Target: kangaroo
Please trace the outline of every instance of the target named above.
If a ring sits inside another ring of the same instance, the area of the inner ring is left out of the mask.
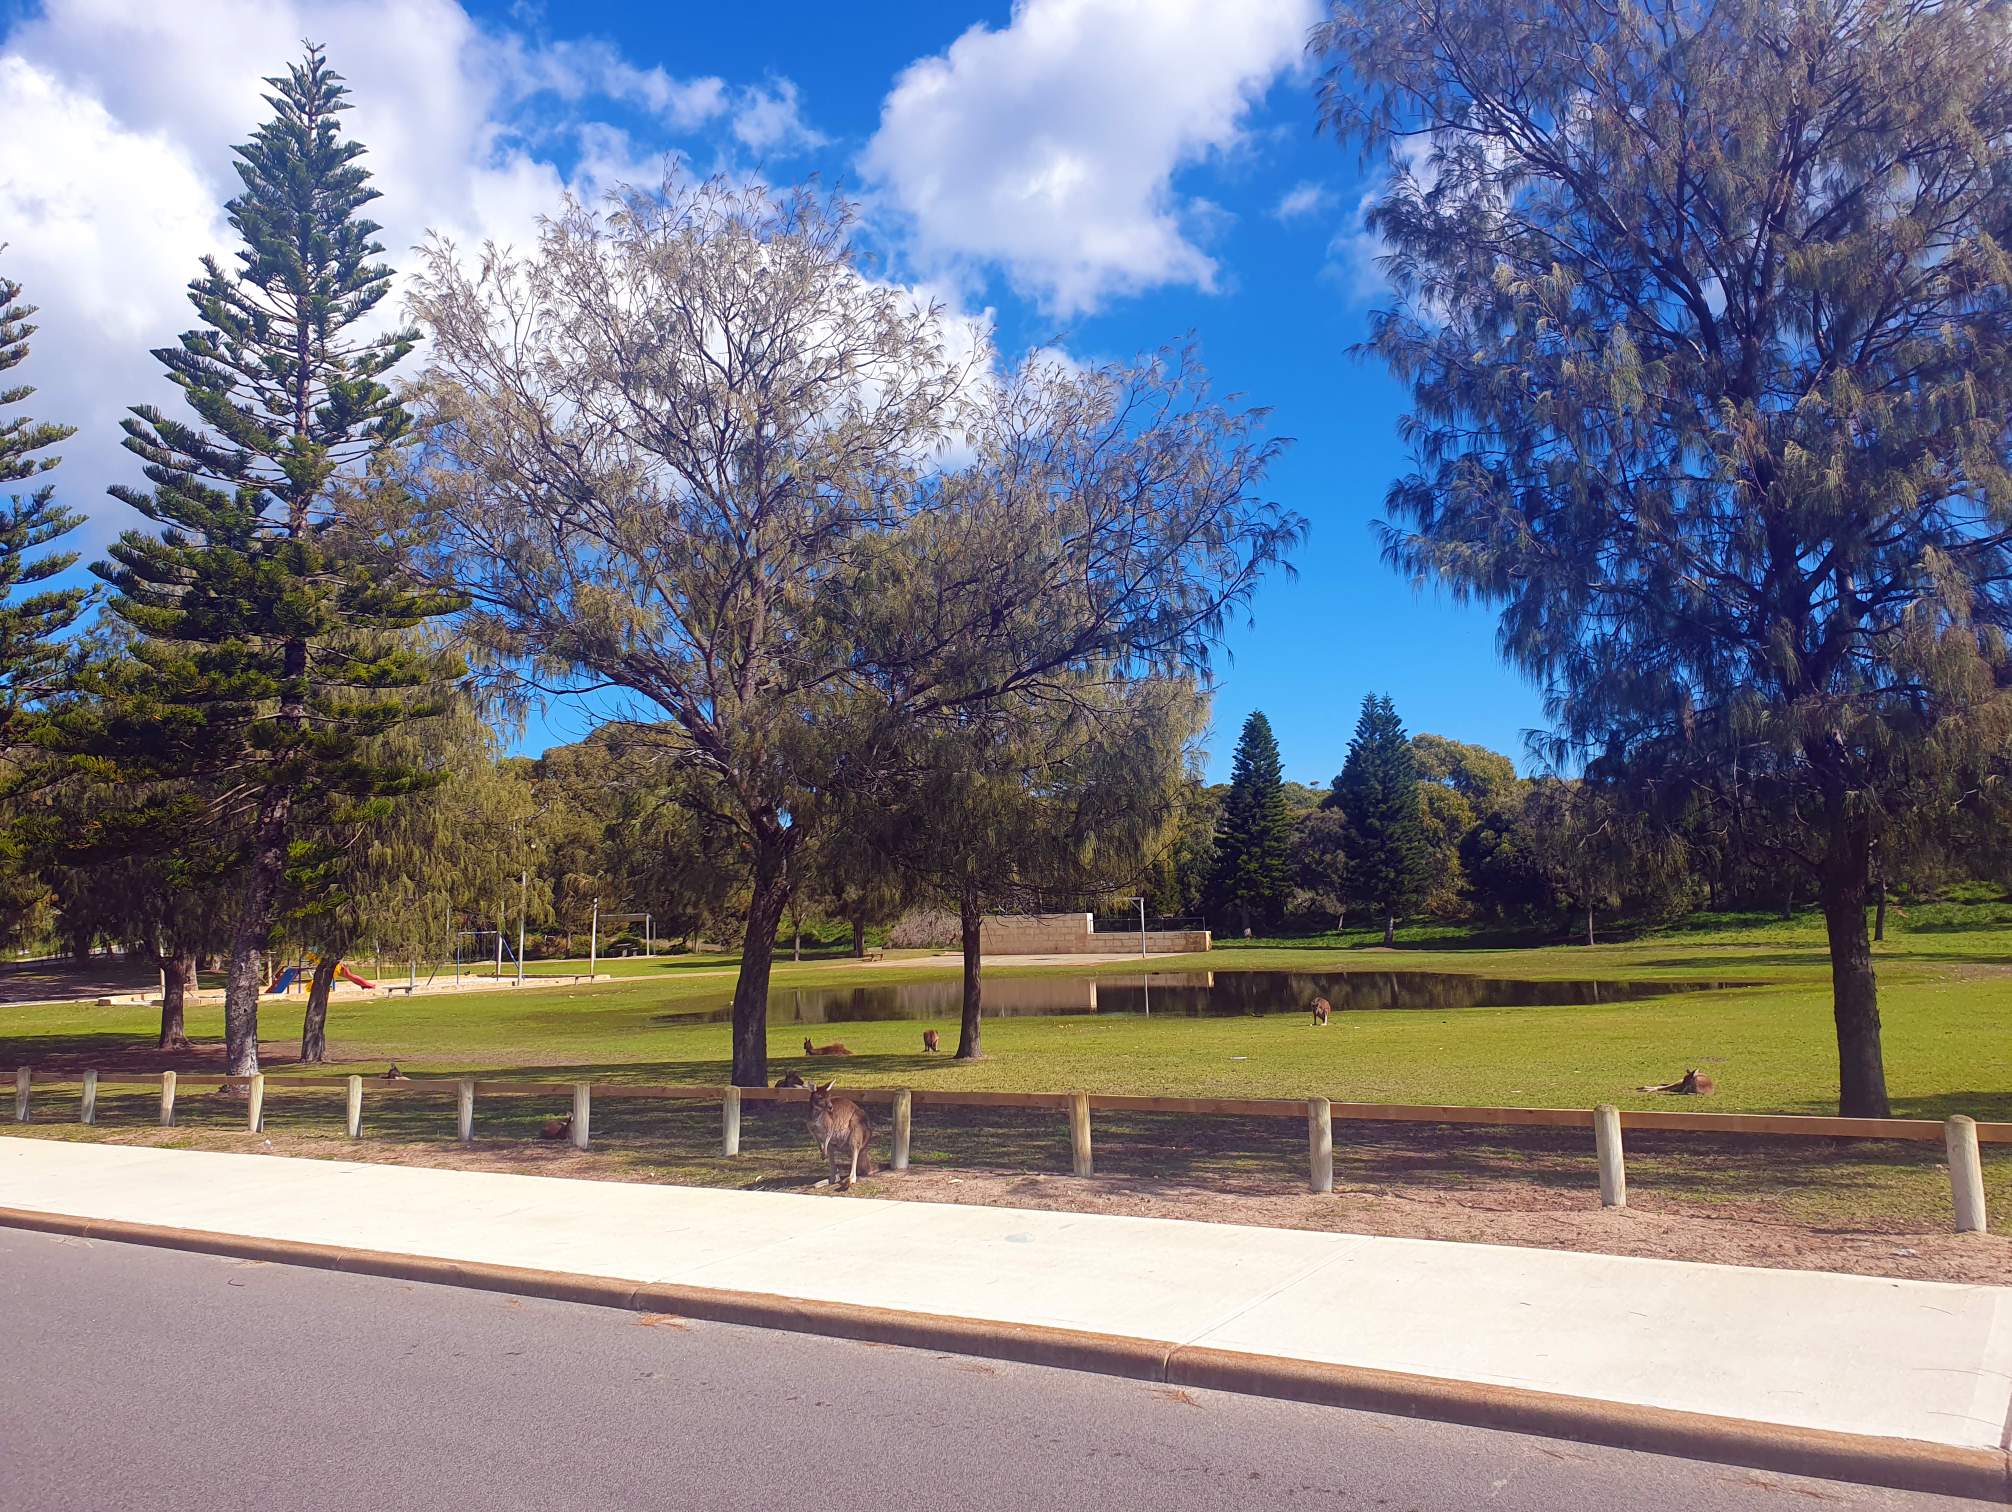
[[[804,1042],[804,1050],[807,1055],[816,1056],[850,1056],[854,1053],[842,1043],[836,1042],[823,1046],[817,1046],[807,1037]]]
[[[411,1079],[400,1071],[396,1063],[391,1063],[388,1068],[382,1075],[381,1079],[387,1082],[405,1081]]]
[[[808,1085],[804,1077],[799,1071],[791,1070],[784,1075],[774,1084],[776,1089],[804,1088]]]
[[[1676,1095],[1710,1095],[1716,1092],[1715,1080],[1708,1075],[1702,1075],[1693,1067],[1676,1083],[1640,1086],[1635,1090],[1657,1092]]]
[[[571,1117],[569,1115],[545,1120],[540,1131],[540,1138],[549,1141],[563,1140],[570,1137]]]
[[[1326,1026],[1329,1022],[1332,1010],[1331,1005],[1325,997],[1317,997],[1313,1000],[1312,1007],[1313,1022],[1317,1026]]]
[[[874,1170],[870,1148],[874,1128],[861,1108],[851,1100],[833,1098],[834,1080],[821,1086],[812,1083],[808,1124],[810,1133],[830,1162],[832,1186],[846,1191],[860,1175],[872,1175]]]
[[[922,1037],[925,1053],[937,1053],[940,1048],[940,1043],[938,1031],[932,1030],[925,1030]]]

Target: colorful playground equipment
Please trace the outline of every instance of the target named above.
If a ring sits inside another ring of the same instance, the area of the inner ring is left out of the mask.
[[[294,982],[299,978],[303,968],[300,963],[286,967],[265,991],[263,995],[278,995],[286,993]],[[377,984],[362,978],[344,966],[337,964],[335,975],[366,990],[374,990]],[[305,964],[310,967],[318,963],[318,958],[310,956]]]

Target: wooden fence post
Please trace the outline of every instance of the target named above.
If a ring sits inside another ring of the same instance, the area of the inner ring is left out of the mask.
[[[256,1133],[262,1129],[265,1092],[265,1077],[263,1073],[256,1073],[251,1077],[247,1110],[247,1130]]]
[[[591,1105],[591,1083],[579,1082],[574,1085],[572,1112],[570,1131],[572,1144],[582,1150],[589,1148]]]
[[[1955,1115],[1945,1121],[1945,1139],[1955,1212],[1955,1228],[1960,1233],[1988,1231],[1980,1151],[1975,1121],[1967,1115]]]
[[[159,1111],[159,1126],[164,1127],[174,1126],[177,1075],[173,1070],[162,1072]]]
[[[346,1101],[346,1127],[347,1137],[353,1140],[360,1138],[361,1131],[363,1096],[363,1078],[359,1075],[352,1075],[347,1078]]]
[[[473,1121],[476,1083],[471,1079],[460,1079],[457,1092],[457,1136],[463,1145],[473,1144]]]
[[[1093,1175],[1093,1155],[1089,1105],[1087,1093],[1072,1093],[1069,1099],[1069,1121],[1074,1175],[1085,1179]]]
[[[909,1168],[912,1124],[912,1092],[902,1088],[895,1093],[893,1105],[891,1170],[904,1171]]]
[[[79,1122],[84,1125],[95,1125],[96,1112],[98,1074],[96,1070],[86,1070],[83,1074],[83,1083],[79,1114]]]
[[[729,1085],[724,1091],[722,1109],[722,1134],[723,1154],[728,1157],[738,1156],[740,1152],[741,1122],[741,1089],[737,1086]]]
[[[1330,1099],[1324,1098],[1311,1098],[1307,1105],[1310,1176],[1310,1190],[1315,1193],[1329,1193],[1333,1187],[1333,1155]]]
[[[30,1121],[30,1106],[32,1079],[32,1072],[30,1067],[24,1065],[17,1067],[15,1079],[15,1122],[26,1123]]]
[[[1594,1109],[1594,1127],[1601,1202],[1605,1208],[1622,1208],[1626,1206],[1626,1180],[1619,1109],[1612,1105],[1602,1105]]]

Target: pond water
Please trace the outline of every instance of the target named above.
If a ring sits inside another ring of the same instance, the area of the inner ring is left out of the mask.
[[[1308,1012],[1315,996],[1326,997],[1337,1012],[1560,1006],[1618,1003],[1684,991],[1721,989],[1745,984],[1726,982],[1621,982],[1590,980],[1532,981],[1415,971],[1319,974],[1260,971],[1227,971],[988,978],[983,985],[986,1017],[1140,1014],[1215,1017]],[[961,1013],[962,982],[940,979],[910,983],[777,990],[770,993],[770,1024],[956,1019]],[[726,1022],[731,1012],[724,1008],[705,1017]]]

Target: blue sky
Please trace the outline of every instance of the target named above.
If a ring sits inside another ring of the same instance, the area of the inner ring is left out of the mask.
[[[115,445],[119,406],[163,396],[146,351],[188,323],[179,292],[202,251],[225,245],[218,205],[229,191],[228,149],[261,115],[256,80],[316,36],[357,89],[353,128],[372,150],[393,261],[428,229],[519,240],[560,195],[654,174],[670,154],[697,170],[759,171],[776,180],[817,173],[861,200],[864,239],[885,271],[933,290],[960,313],[989,313],[1007,355],[1051,341],[1084,358],[1124,357],[1193,335],[1219,387],[1271,408],[1274,432],[1293,438],[1269,491],[1313,523],[1294,578],[1269,581],[1220,661],[1210,772],[1225,775],[1237,727],[1254,706],[1272,719],[1292,779],[1323,782],[1337,770],[1363,694],[1389,691],[1409,725],[1521,755],[1523,732],[1542,717],[1535,693],[1495,655],[1492,615],[1413,588],[1380,562],[1370,527],[1404,455],[1395,435],[1403,395],[1381,370],[1346,355],[1380,295],[1359,211],[1368,184],[1353,148],[1315,132],[1313,80],[1300,50],[1315,0],[1026,0],[1021,4],[670,6],[587,0],[547,7],[430,0],[50,0],[1,8],[0,101],[19,138],[55,145],[0,186],[9,268],[45,311],[29,378],[43,389],[35,411],[84,426],[58,476],[99,542],[124,522],[98,501],[106,481],[133,476]],[[585,733],[587,715],[554,709],[525,731],[527,748]]]

